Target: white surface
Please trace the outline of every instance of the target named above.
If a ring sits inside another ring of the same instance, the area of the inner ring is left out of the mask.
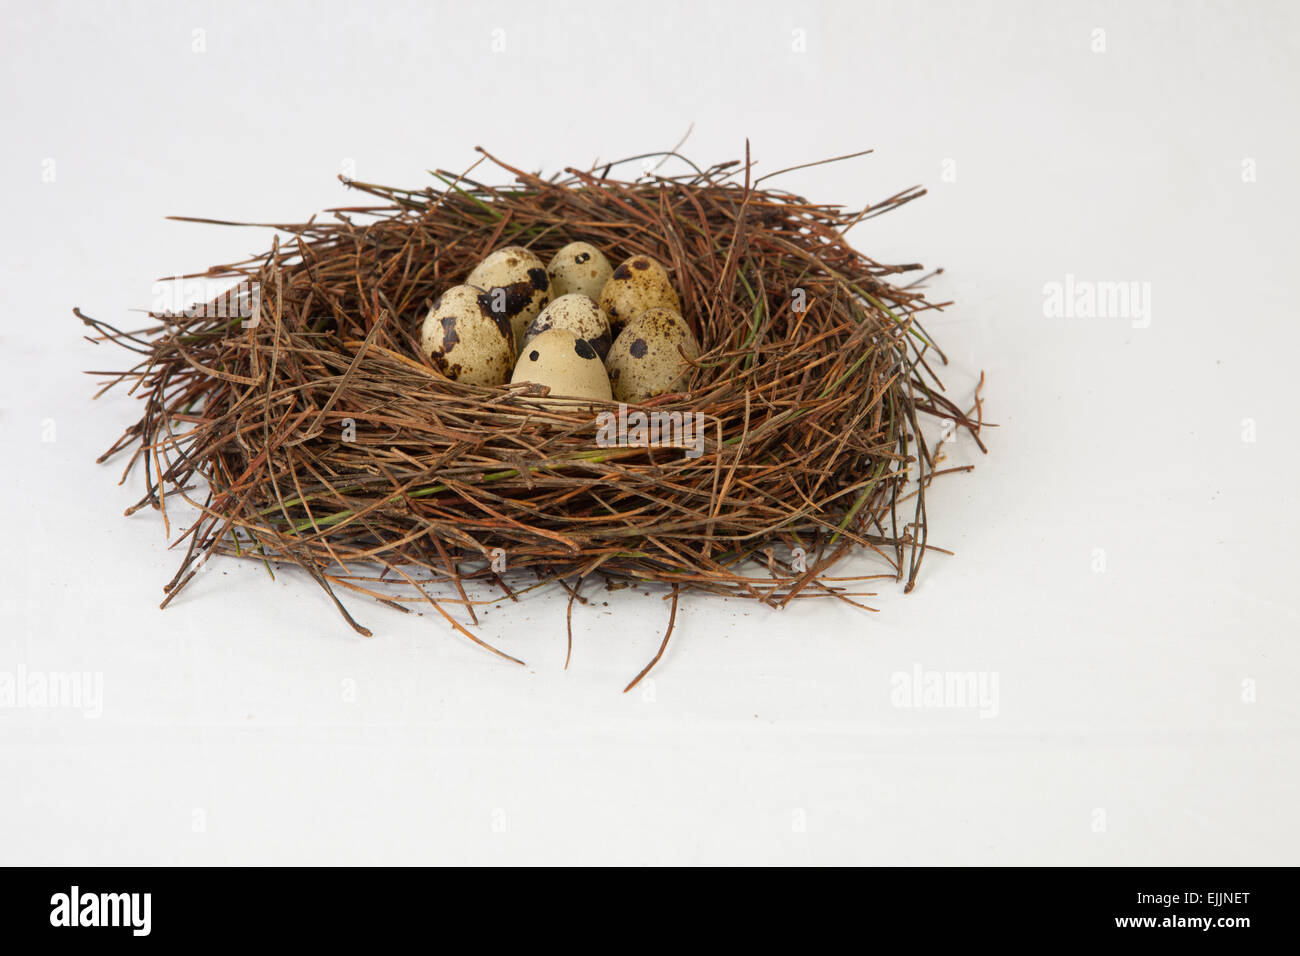
[[[0,708],[0,863],[479,862],[1296,863],[1300,676],[1294,397],[1298,41],[1300,17],[1292,4],[1102,4],[1052,12],[1035,4],[838,4],[483,4],[5,4],[0,51],[5,129],[0,435],[5,464],[0,671],[102,673],[103,713]],[[933,293],[958,305],[929,326],[955,361],[946,376],[961,399],[984,368],[991,453],[966,474],[940,483],[931,495],[932,541],[960,553],[932,559],[912,596],[882,585],[875,616],[808,600],[782,614],[706,597],[684,600],[676,636],[647,693],[619,691],[656,649],[667,606],[626,591],[576,615],[574,666],[564,672],[564,602],[532,599],[514,616],[492,611],[482,634],[530,662],[524,670],[478,651],[437,620],[351,602],[377,637],[355,638],[311,582],[225,561],[165,613],[155,609],[176,564],[155,514],[120,517],[140,489],[93,461],[137,411],[122,395],[92,404],[85,368],[118,367],[124,356],[85,343],[70,307],[132,327],[157,278],[261,249],[264,234],[164,222],[165,214],[290,221],[353,199],[334,178],[348,160],[362,180],[420,185],[426,168],[468,166],[476,143],[528,168],[552,169],[671,146],[693,120],[687,152],[705,162],[741,156],[748,136],[763,171],[873,146],[874,157],[791,175],[783,185],[815,199],[855,204],[922,182],[931,196],[855,230],[854,242],[877,259],[945,266]],[[1152,320],[1045,318],[1044,285],[1064,278],[1150,282]],[[894,707],[892,676],[916,668],[997,675],[998,712]]]

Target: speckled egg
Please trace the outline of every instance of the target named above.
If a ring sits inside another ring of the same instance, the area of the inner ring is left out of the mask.
[[[424,353],[441,373],[454,380],[479,385],[501,385],[507,381],[515,355],[513,333],[509,320],[491,313],[483,290],[467,285],[460,285],[448,289],[435,301],[422,326],[421,342]]]
[[[683,358],[683,354],[692,360],[698,358],[700,349],[694,335],[679,314],[666,308],[651,308],[628,322],[615,340],[606,359],[606,367],[614,396],[618,401],[636,403],[661,393],[681,391],[688,383],[692,368]]]
[[[588,342],[563,329],[553,328],[539,334],[526,345],[519,358],[511,378],[511,383],[529,382],[550,387],[549,397],[568,397],[612,401],[610,385],[604,366],[594,349]]]
[[[547,267],[553,299],[571,293],[583,294],[594,300],[598,299],[613,270],[607,259],[599,249],[590,243],[578,241],[568,244],[556,253]]]
[[[524,346],[539,334],[553,328],[564,329],[589,342],[603,361],[608,353],[612,339],[607,318],[595,301],[586,295],[575,293],[570,293],[560,296],[550,303],[529,326],[525,333]]]
[[[550,280],[542,261],[530,251],[520,246],[507,246],[492,252],[471,272],[465,283],[487,292],[489,308],[510,320],[517,345],[521,343],[528,325],[551,300]]]
[[[614,270],[601,292],[599,304],[609,319],[612,334],[616,339],[626,323],[648,309],[666,308],[680,314],[681,308],[678,296],[672,286],[665,267],[649,256],[637,255],[627,259]]]

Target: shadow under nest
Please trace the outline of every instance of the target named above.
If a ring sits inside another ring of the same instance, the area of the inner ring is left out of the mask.
[[[376,200],[300,224],[271,224],[278,232],[268,253],[196,275],[235,281],[245,317],[225,299],[179,313],[151,312],[152,327],[127,333],[76,311],[105,340],[139,354],[134,368],[110,374],[105,389],[124,382],[144,403],[142,415],[100,459],[125,453],[146,472],[147,493],[133,509],[156,507],[184,556],[162,605],[172,600],[213,553],[298,565],[324,588],[349,624],[368,636],[339,598],[350,591],[396,607],[426,602],[475,643],[476,605],[515,599],[523,591],[556,583],[581,603],[583,583],[600,574],[610,583],[662,584],[673,603],[666,643],[681,590],[709,591],[781,607],[815,595],[857,603],[853,579],[833,576],[834,565],[855,549],[870,549],[910,591],[926,550],[925,488],[937,472],[917,417],[928,414],[968,428],[979,442],[979,402],[967,413],[945,396],[933,366],[946,360],[916,318],[932,306],[918,289],[889,280],[921,266],[879,264],[847,245],[847,229],[924,194],[913,188],[860,211],[813,203],[753,180],[748,161],[700,168],[674,153],[686,174],[611,178],[619,164],[543,178],[511,167],[486,154],[466,174],[436,172],[436,186],[414,191],[349,182]],[[525,245],[543,258],[579,238],[599,246],[612,262],[643,253],[666,264],[701,347],[685,392],[655,397],[636,409],[703,415],[702,455],[670,447],[600,443],[590,407],[538,406],[525,386],[473,386],[446,379],[419,349],[419,328],[432,300],[502,244]],[[178,496],[201,510],[198,522],[173,536],[166,504]],[[488,161],[514,178],[502,188],[480,183],[476,168]]]

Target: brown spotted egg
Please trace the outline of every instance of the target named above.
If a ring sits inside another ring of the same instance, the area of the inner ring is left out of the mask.
[[[496,314],[501,315],[510,321],[517,344],[521,343],[527,326],[549,302],[551,297],[550,280],[542,261],[533,253],[521,246],[507,246],[490,253],[468,276],[465,283],[486,291],[488,307]]]
[[[568,397],[608,401],[612,400],[609,380],[602,362],[590,343],[563,329],[553,328],[540,333],[523,348],[511,378],[511,383],[529,382],[550,387],[548,398]]]
[[[449,378],[470,384],[485,385],[501,385],[507,381],[515,357],[513,333],[510,322],[506,318],[495,315],[489,310],[483,290],[467,285],[460,285],[448,289],[435,301],[422,326],[421,343],[424,352],[436,369]]]
[[[658,394],[681,391],[686,387],[693,368],[685,359],[697,359],[701,351],[694,335],[679,314],[666,308],[651,308],[628,322],[615,340],[606,359],[606,366],[614,397],[620,402],[637,403]]]
[[[627,259],[614,270],[601,292],[599,305],[609,318],[612,334],[616,339],[626,323],[648,309],[666,308],[680,314],[681,305],[664,266],[649,256],[636,255]]]
[[[583,294],[571,293],[560,296],[550,303],[529,326],[525,334],[524,347],[536,336],[552,328],[561,328],[590,343],[603,362],[612,341],[608,320],[594,300]]]
[[[613,270],[607,259],[599,249],[590,243],[578,241],[568,244],[556,253],[547,267],[551,282],[552,294],[555,298],[572,293],[584,294],[594,300],[598,299]]]

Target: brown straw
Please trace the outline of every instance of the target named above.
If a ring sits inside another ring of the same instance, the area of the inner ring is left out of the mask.
[[[175,538],[186,550],[163,605],[172,600],[213,552],[300,566],[328,593],[349,625],[368,636],[338,597],[351,591],[396,607],[423,601],[476,644],[474,607],[559,581],[578,602],[584,579],[667,586],[675,619],[679,594],[690,590],[750,598],[777,608],[813,595],[855,602],[854,579],[830,575],[837,562],[858,547],[871,550],[911,589],[926,550],[925,490],[936,468],[917,420],[922,413],[946,418],[978,435],[980,422],[945,397],[932,365],[946,361],[916,318],[932,306],[916,288],[887,281],[920,265],[882,265],[853,250],[843,238],[849,226],[920,197],[913,188],[860,211],[819,204],[750,182],[750,163],[724,163],[674,177],[610,178],[619,164],[542,179],[482,153],[515,180],[500,188],[439,170],[435,187],[411,191],[351,181],[379,204],[344,208],[301,225],[274,224],[280,235],[265,255],[200,273],[261,290],[256,319],[211,306],[194,315],[151,312],[155,326],[130,334],[76,312],[103,339],[137,352],[139,362],[104,386],[127,382],[143,402],[143,414],[100,460],[125,452],[145,469],[147,494],[131,511],[180,498],[201,509],[200,520]],[[689,458],[680,447],[604,447],[590,408],[538,405],[523,386],[471,386],[442,378],[418,349],[419,327],[431,301],[499,245],[524,244],[544,258],[577,238],[599,245],[614,264],[633,254],[649,254],[666,264],[703,349],[685,392],[651,399],[641,410],[704,415],[703,454]],[[493,554],[506,557],[506,573],[493,571]]]

